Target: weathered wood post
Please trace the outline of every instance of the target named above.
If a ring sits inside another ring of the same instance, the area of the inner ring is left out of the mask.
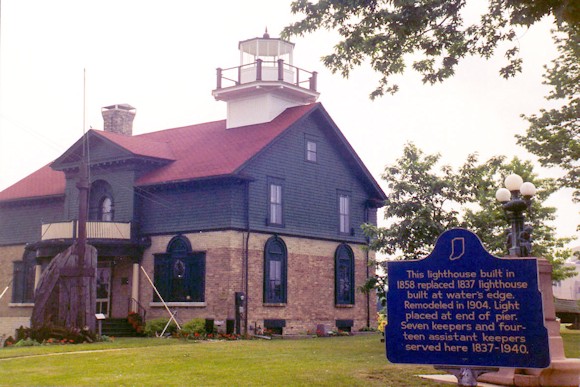
[[[35,293],[35,303],[31,318],[31,324],[33,328],[38,328],[44,325],[50,325],[66,328],[70,330],[87,330],[94,333],[96,329],[96,280],[97,252],[95,248],[87,245],[87,222],[88,192],[89,188],[86,163],[84,158],[79,167],[79,181],[77,185],[79,192],[79,208],[78,239],[70,248],[54,257],[42,275]]]

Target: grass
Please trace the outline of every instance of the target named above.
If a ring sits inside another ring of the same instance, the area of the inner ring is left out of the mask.
[[[255,340],[227,342],[188,342],[171,339],[118,339],[111,343],[15,348],[0,349],[0,385],[19,386],[40,385],[79,386],[86,385],[145,386],[219,385],[238,386],[404,386],[436,386],[440,384],[418,378],[416,374],[430,374],[439,373],[429,366],[396,365],[388,363],[385,356],[384,343],[380,343],[378,335],[358,335],[360,336],[296,340]],[[580,356],[580,333],[563,332],[568,357]]]
[[[566,328],[562,327],[561,331],[561,335],[564,342],[564,346],[566,357],[571,358],[580,358],[580,330],[570,330]]]

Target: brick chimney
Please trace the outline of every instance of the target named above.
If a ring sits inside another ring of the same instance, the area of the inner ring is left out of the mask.
[[[101,108],[101,110],[104,121],[104,130],[110,132],[131,136],[132,132],[133,121],[136,114],[136,109],[130,105],[126,104],[117,104]]]

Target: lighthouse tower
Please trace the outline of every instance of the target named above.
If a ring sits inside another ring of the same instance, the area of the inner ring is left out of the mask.
[[[293,54],[294,44],[278,38],[270,38],[267,32],[261,37],[239,42],[240,60],[240,65],[225,69],[217,68],[217,88],[211,92],[216,100],[227,102],[227,129],[260,123],[269,122],[287,108],[316,102],[319,94],[316,90],[316,72],[311,72],[293,66]]]

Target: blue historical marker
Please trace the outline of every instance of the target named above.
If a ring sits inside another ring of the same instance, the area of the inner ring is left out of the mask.
[[[497,258],[487,252],[476,235],[464,229],[453,229],[441,234],[432,253],[422,260],[388,262],[388,288],[387,301],[388,324],[385,330],[386,338],[387,358],[393,363],[530,368],[546,368],[550,362],[547,331],[544,325],[541,294],[538,287],[537,262],[535,258]]]

